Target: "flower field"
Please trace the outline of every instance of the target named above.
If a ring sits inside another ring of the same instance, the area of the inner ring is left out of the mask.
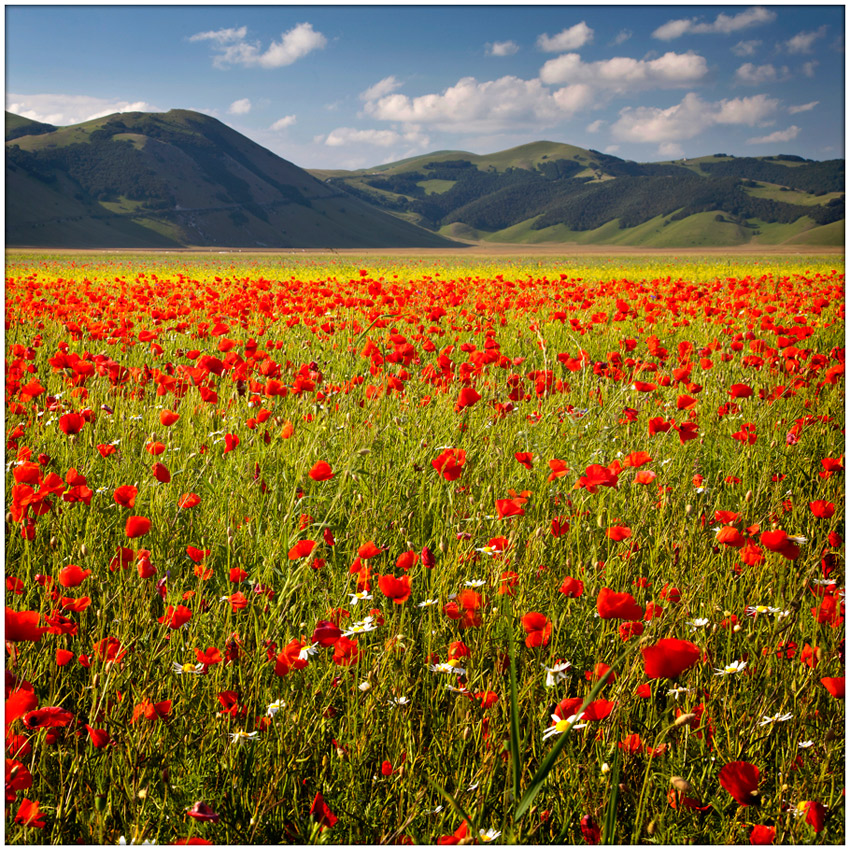
[[[499,261],[232,255],[11,255],[6,267],[6,714],[6,834],[8,843],[419,844],[481,843],[840,844],[844,843],[844,272],[840,258]]]

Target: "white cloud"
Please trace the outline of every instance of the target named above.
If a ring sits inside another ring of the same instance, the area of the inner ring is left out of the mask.
[[[327,41],[326,37],[319,32],[315,31],[310,23],[301,23],[281,35],[280,41],[274,41],[263,51],[260,42],[250,42],[245,40],[247,27],[199,33],[189,38],[190,41],[213,41],[216,52],[213,63],[216,67],[223,68],[234,65],[242,65],[248,67],[258,66],[267,69],[280,68],[291,64],[317,49],[325,48]]]
[[[427,148],[430,143],[430,139],[416,128],[403,132],[387,129],[372,129],[360,130],[349,127],[338,127],[326,136],[316,137],[316,141],[330,147],[339,147],[359,144],[387,148],[398,145],[409,145],[415,150]]]
[[[762,7],[752,7],[732,16],[720,13],[712,23],[701,23],[698,18],[675,19],[667,22],[653,32],[652,36],[661,40],[670,40],[680,37],[686,33],[699,34],[728,34],[752,26],[772,22],[776,17],[776,13]]]
[[[816,60],[805,62],[802,66],[802,71],[805,76],[809,78],[813,78],[815,74],[815,70],[820,63]]]
[[[685,151],[677,144],[672,142],[667,142],[659,145],[658,151],[659,155],[665,156],[671,158],[681,157]]]
[[[616,154],[620,150],[620,146],[615,144],[606,146],[603,152],[612,155]]]
[[[213,31],[208,31],[195,34],[187,39],[191,42],[195,42],[209,40],[221,44],[244,40],[247,34],[247,27],[243,26],[238,28],[230,28]]]
[[[633,35],[633,31],[626,29],[621,29],[612,41],[610,45],[617,46],[629,40]]]
[[[594,121],[585,128],[586,132],[593,133],[599,132],[604,126],[606,122],[601,119],[597,119],[599,120]]]
[[[495,80],[479,82],[474,77],[465,77],[442,92],[413,97],[398,93],[391,94],[366,102],[364,113],[378,120],[429,125],[446,132],[483,133],[515,130],[518,124],[536,128],[551,126],[592,102],[592,91],[585,85],[568,86],[553,92],[543,86],[539,80],[523,80],[513,76],[506,76]]]
[[[60,126],[76,124],[102,117],[115,113],[162,111],[157,107],[143,101],[114,100],[83,95],[40,94],[24,95],[9,93],[6,97],[6,109],[13,113],[33,120]]]
[[[713,102],[703,101],[696,93],[688,93],[680,103],[666,109],[651,107],[628,107],[621,110],[618,119],[612,127],[612,136],[619,141],[663,144],[694,138],[713,125],[722,124],[738,124],[753,126],[761,124],[775,113],[780,102],[760,94],[753,97]]]
[[[251,101],[247,98],[243,98],[235,101],[229,106],[228,111],[229,114],[238,115],[244,115],[249,113],[252,107]]]
[[[755,54],[756,50],[762,43],[760,40],[748,40],[746,41],[742,41],[733,46],[731,50],[734,54],[740,57],[751,56]]]
[[[627,57],[614,57],[610,59],[586,63],[575,53],[569,53],[547,61],[540,70],[540,79],[546,84],[584,83],[600,89],[608,89],[618,92],[685,86],[690,86],[704,78],[708,72],[706,60],[698,54],[669,52],[653,60],[638,60]]]
[[[747,139],[747,143],[752,144],[769,144],[787,142],[796,138],[801,129],[795,125],[792,125],[785,130],[777,131],[768,135],[760,137],[756,137]]]
[[[276,121],[270,126],[270,130],[275,131],[281,131],[291,126],[296,123],[296,115],[288,115]]]
[[[595,31],[583,21],[574,26],[563,30],[556,35],[551,37],[547,34],[540,35],[537,41],[538,48],[546,52],[560,52],[579,49],[592,40]]]
[[[790,106],[788,108],[788,112],[791,114],[798,114],[798,113],[810,111],[819,105],[820,101],[813,101],[808,103],[800,105]]]
[[[388,76],[361,93],[359,96],[361,100],[367,101],[372,101],[377,100],[389,94],[399,88],[403,84],[394,76]]]
[[[825,35],[827,30],[826,24],[813,31],[803,31],[797,34],[787,41],[783,45],[788,52],[794,54],[799,54],[811,52],[814,42]]]
[[[767,83],[777,82],[788,78],[788,68],[784,66],[778,70],[771,64],[756,66],[751,63],[745,63],[738,68],[735,75],[737,82],[749,85],[761,85]]]
[[[519,51],[519,45],[509,39],[508,41],[488,43],[487,48],[487,52],[489,56],[501,57],[513,55]]]

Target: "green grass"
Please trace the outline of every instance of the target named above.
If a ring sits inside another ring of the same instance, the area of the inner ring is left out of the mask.
[[[395,257],[54,255],[7,256],[6,571],[23,592],[7,588],[6,605],[15,611],[63,612],[78,630],[11,645],[6,670],[32,685],[39,707],[59,706],[74,716],[66,727],[29,729],[16,717],[10,731],[29,740],[31,781],[6,807],[9,844],[114,844],[121,837],[167,843],[192,836],[222,844],[435,843],[460,829],[500,831],[498,844],[579,844],[589,818],[610,844],[747,843],[753,823],[775,826],[777,844],[844,841],[844,708],[819,681],[843,675],[843,629],[812,617],[827,555],[843,588],[843,514],[843,470],[821,478],[822,459],[843,456],[843,263],[838,257],[664,258],[457,260]],[[305,667],[276,676],[276,659],[293,639],[309,645],[318,622],[338,618],[343,628],[374,610],[379,626],[357,636],[360,657],[350,665],[334,663],[334,648],[318,648]],[[767,550],[762,564],[743,564],[743,552],[717,542],[716,526],[732,523],[756,543],[773,526],[808,539],[794,560]],[[664,609],[638,636],[623,640],[619,620],[596,616],[604,586]],[[701,658],[674,679],[647,680],[642,650],[664,638],[693,641]],[[22,491],[15,472],[61,480],[28,540],[21,536]],[[753,763],[760,770],[760,807],[740,807],[720,785],[719,770],[733,760]],[[555,706],[567,698],[612,709],[606,716],[544,739]],[[452,618],[450,603],[474,581],[482,598],[474,626]],[[670,807],[673,776],[683,777],[706,812]],[[676,430],[650,436],[649,420],[695,421],[699,438],[683,442]],[[432,464],[448,446],[466,454],[459,477],[447,481]],[[382,592],[379,575],[409,576],[411,597],[398,605]],[[822,803],[829,817],[820,833],[792,812],[808,800]],[[466,644],[465,677],[435,670],[458,640]],[[173,672],[211,646],[227,657],[198,674]],[[43,586],[71,563],[93,572],[78,587]],[[534,647],[522,622],[528,612],[544,613],[552,632]],[[44,829],[14,823],[23,797],[41,806]],[[171,701],[170,719],[132,719],[142,701]],[[356,558],[371,566],[370,600],[354,600]],[[582,485],[594,463],[615,471],[617,487]],[[641,485],[626,458],[645,451],[656,480]],[[65,435],[58,417],[68,411],[91,410],[78,435]],[[309,814],[318,792],[339,820],[327,830]],[[499,520],[497,504],[528,491],[520,516]],[[97,657],[96,645],[110,637],[128,651],[118,662]],[[431,551],[435,565],[395,566],[402,552]],[[151,519],[150,532],[130,540],[124,531],[130,514]],[[181,629],[158,622],[172,605],[192,611]],[[73,500],[71,468],[85,476],[91,504]],[[193,349],[227,363],[220,376],[185,354]],[[200,800],[221,816],[217,823],[194,820],[187,812]],[[146,549],[157,574],[143,579],[136,567],[139,549]],[[755,394],[728,408],[734,383],[751,384]],[[128,569],[109,569],[118,546],[133,549]],[[809,506],[816,498],[836,505],[833,518],[817,518]],[[117,487],[137,487],[133,509],[115,503]],[[466,384],[483,397],[464,411],[455,407]],[[84,726],[108,731],[112,743],[95,749]],[[587,364],[573,372],[557,357],[585,351]],[[549,688],[545,672],[560,660],[573,665]],[[577,599],[559,592],[567,575],[584,582]],[[805,644],[821,647],[816,668],[800,663]],[[329,463],[334,477],[315,481],[309,474],[318,460]],[[732,437],[747,422],[758,436],[752,446]],[[85,596],[92,604],[75,614],[60,600]],[[805,335],[793,349],[778,342],[796,326]],[[302,539],[317,542],[308,557],[289,557]],[[632,536],[618,543],[606,532],[615,525],[631,528]],[[746,661],[745,673],[715,676],[732,661]],[[21,391],[34,376],[45,389],[32,399]],[[209,550],[198,570],[186,547]],[[171,471],[168,484],[153,477],[155,461]],[[184,492],[201,497],[195,508],[177,506]],[[95,363],[94,371],[73,368],[74,354]],[[687,360],[692,374],[663,383]],[[258,735],[241,746],[230,738],[240,730]],[[746,609],[757,603],[777,610],[754,617]],[[161,424],[163,408],[180,414],[175,424]],[[516,452],[532,452],[531,470],[517,462]],[[57,666],[57,648],[73,653],[68,665]],[[716,511],[738,511],[740,520],[717,520]],[[368,540],[382,552],[358,554]],[[569,470],[550,476],[556,458]],[[658,384],[641,393],[635,379]],[[597,664],[615,671],[603,682]],[[794,392],[773,400],[778,385]]]

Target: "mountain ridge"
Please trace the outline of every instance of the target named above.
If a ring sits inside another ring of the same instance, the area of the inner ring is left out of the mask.
[[[494,242],[634,245],[638,247],[728,246],[746,244],[843,245],[844,160],[813,161],[794,156],[736,157],[723,154],[642,164],[560,142],[537,141],[489,154],[444,150],[357,170],[299,168],[214,118],[186,109],[161,113],[117,113],[75,125],[56,127],[6,112],[6,244],[55,247],[434,248]]]

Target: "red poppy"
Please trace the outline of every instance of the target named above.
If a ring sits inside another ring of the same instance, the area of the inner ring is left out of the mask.
[[[567,475],[570,471],[570,470],[565,461],[558,459],[552,459],[548,461],[551,472],[547,478],[547,482],[550,482]]]
[[[92,570],[83,570],[78,565],[70,564],[60,570],[58,576],[58,581],[63,587],[70,588],[80,585],[92,572]]]
[[[806,822],[818,833],[823,830],[825,823],[826,809],[820,802],[814,801],[807,801],[803,804],[806,812]]]
[[[726,545],[735,548],[742,548],[746,542],[746,538],[735,526],[729,525],[721,527],[717,532],[715,539],[717,543]]]
[[[306,647],[299,640],[293,639],[283,650],[277,657],[274,672],[276,676],[283,677],[293,670],[300,670],[305,668],[308,664],[308,658],[300,658],[300,653]]]
[[[295,560],[309,556],[313,551],[316,545],[316,541],[307,539],[304,539],[295,544],[288,552],[288,556],[289,560]]]
[[[644,610],[630,593],[618,593],[604,586],[600,591],[597,600],[597,611],[602,619],[618,619],[633,621],[643,619]]]
[[[515,452],[515,459],[528,470],[532,469],[533,458],[533,454],[530,452]]]
[[[99,749],[105,746],[110,742],[111,738],[109,734],[106,730],[94,728],[87,724],[86,723],[85,727],[89,734],[92,743],[95,748]]]
[[[162,410],[159,417],[161,424],[165,427],[169,427],[177,422],[180,418],[179,414],[173,412],[169,410]]]
[[[333,646],[340,638],[342,633],[338,626],[332,622],[323,620],[318,622],[311,638],[311,643],[317,643],[323,647]]]
[[[521,516],[525,514],[524,510],[519,502],[519,499],[505,499],[501,500],[496,500],[495,504],[499,520],[500,519],[508,518],[514,516]]]
[[[821,682],[831,695],[837,699],[844,699],[845,695],[845,676],[839,677],[825,677],[820,680]]]
[[[154,703],[145,698],[138,704],[134,708],[133,714],[130,722],[134,723],[139,719],[143,717],[148,720],[164,719],[168,719],[172,706],[172,700],[167,700]]]
[[[759,769],[751,763],[740,761],[735,761],[726,764],[719,773],[719,780],[722,787],[741,805],[754,805],[758,804]]]
[[[167,467],[163,463],[157,462],[152,465],[152,473],[158,482],[166,484],[171,482],[171,476]]]
[[[455,412],[459,412],[475,404],[481,399],[481,395],[472,387],[463,387],[460,392],[458,399],[454,407]]]
[[[696,664],[701,655],[700,649],[690,641],[668,638],[660,639],[655,645],[642,648],[645,666],[645,674],[649,679],[668,678],[675,678],[687,669]]]
[[[126,522],[125,529],[126,536],[131,539],[140,537],[145,535],[150,531],[151,525],[151,520],[142,516],[129,516]]]
[[[466,454],[465,450],[452,448],[447,448],[436,458],[431,462],[434,469],[447,481],[455,481],[461,474],[466,461]]]
[[[37,611],[14,611],[6,606],[5,611],[5,641],[15,643],[27,641],[39,642],[43,634],[48,631],[48,627],[39,627],[38,622],[41,614]]]
[[[310,808],[310,815],[313,821],[321,825],[322,829],[333,827],[338,819],[327,805],[322,796],[318,791]]]
[[[57,666],[65,666],[73,659],[74,655],[71,651],[64,649],[56,649],[56,662]]]
[[[190,509],[196,507],[201,501],[200,497],[194,493],[184,493],[178,501],[178,507],[182,509]]]
[[[205,650],[195,649],[196,658],[199,663],[206,665],[212,665],[220,663],[222,660],[221,652],[215,647],[209,647]]]
[[[420,555],[416,551],[410,550],[399,555],[396,561],[396,566],[401,569],[408,570],[420,561]]]
[[[105,458],[112,454],[116,453],[117,447],[113,445],[99,444],[96,448],[99,453]]]
[[[827,519],[831,518],[835,512],[835,506],[833,503],[822,500],[818,500],[810,503],[810,508],[814,516],[818,518]]]
[[[334,646],[333,662],[340,666],[349,666],[357,662],[360,654],[356,639],[352,640],[342,635]]]
[[[44,813],[40,811],[38,801],[30,801],[28,798],[24,797],[15,816],[15,823],[27,827],[32,827],[41,829],[45,828]]]
[[[226,433],[224,437],[225,446],[222,454],[226,454],[236,449],[240,443],[240,439],[237,435],[230,433]]]
[[[364,560],[367,560],[375,557],[380,554],[383,550],[377,546],[374,542],[369,541],[358,548],[358,557]]]
[[[60,707],[49,706],[36,709],[27,713],[23,717],[23,722],[25,727],[30,730],[42,728],[54,728],[67,726],[74,719],[74,715],[69,711]]]
[[[645,628],[642,622],[637,621],[622,623],[617,630],[621,640],[626,641],[635,636],[639,636],[643,634]]]
[[[310,478],[319,482],[329,480],[335,476],[329,463],[325,461],[318,461],[308,473]]]
[[[180,605],[176,606],[168,606],[166,613],[157,619],[160,623],[167,624],[170,629],[177,629],[186,623],[191,619],[192,611],[185,606]]]
[[[196,820],[207,822],[217,823],[220,819],[220,815],[204,802],[197,801],[187,811],[188,816]]]
[[[632,536],[632,532],[631,528],[622,526],[613,526],[607,529],[606,534],[607,537],[615,542],[619,542],[629,538]]]
[[[114,502],[121,507],[133,508],[135,503],[135,498],[138,492],[137,488],[132,485],[123,485],[115,489],[113,496]]]
[[[152,455],[157,456],[161,454],[165,451],[165,445],[160,442],[150,442],[145,447],[146,451]]]
[[[379,577],[379,588],[384,595],[393,600],[394,603],[401,604],[408,600],[411,594],[410,577],[406,575],[399,579],[390,574]]]
[[[767,549],[772,552],[777,552],[787,559],[792,560],[796,560],[800,553],[799,548],[793,540],[788,536],[786,532],[780,529],[761,533],[760,538],[760,543]]]
[[[559,591],[561,593],[570,598],[578,598],[584,593],[584,586],[582,581],[568,576],[564,579]]]
[[[62,431],[67,435],[74,435],[79,433],[85,423],[84,418],[79,414],[75,412],[70,412],[63,415],[59,418],[59,425]]]
[[[463,589],[453,600],[444,605],[443,611],[451,620],[458,620],[461,628],[477,627],[481,625],[482,619],[479,613],[483,603],[480,594],[470,589]]]
[[[636,451],[631,453],[624,458],[622,463],[623,467],[628,467],[637,468],[647,463],[651,462],[652,458],[647,452],[641,451]]]
[[[755,825],[750,833],[749,842],[752,845],[769,845],[774,842],[776,834],[776,828],[771,826],[763,825]]]
[[[536,612],[529,612],[523,616],[521,620],[522,626],[527,635],[525,643],[528,648],[543,646],[548,644],[552,629],[552,624],[542,613]]]

